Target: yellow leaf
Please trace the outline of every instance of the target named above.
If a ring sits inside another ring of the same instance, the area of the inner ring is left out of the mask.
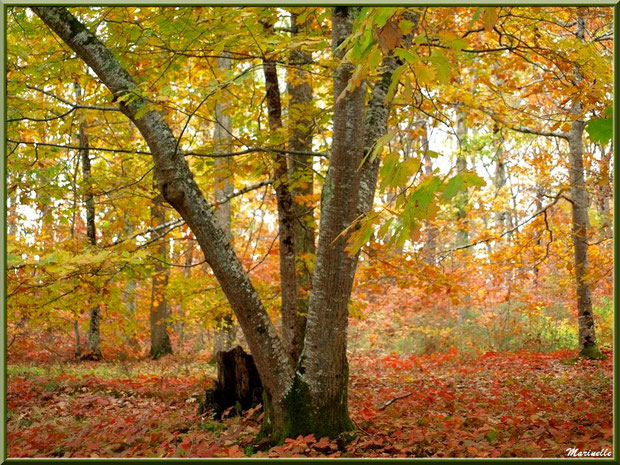
[[[431,84],[435,81],[436,75],[436,69],[421,62],[417,62],[412,64],[417,80],[420,85],[427,85]]]

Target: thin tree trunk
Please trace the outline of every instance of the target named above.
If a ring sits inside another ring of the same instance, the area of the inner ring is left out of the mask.
[[[577,292],[578,325],[579,331],[579,346],[580,354],[587,358],[597,358],[601,356],[596,339],[590,286],[587,275],[589,270],[588,255],[588,198],[584,178],[583,149],[583,135],[586,123],[580,118],[582,110],[581,102],[572,107],[572,112],[580,117],[572,122],[570,130],[568,134],[572,209],[572,227],[574,251],[574,267]],[[584,40],[585,25],[583,14],[580,10],[578,14],[576,35],[579,40]],[[575,81],[579,82],[583,79],[579,69],[574,68]]]
[[[7,220],[7,234],[14,242],[17,238],[16,236],[17,230],[17,206],[18,196],[17,187],[15,187],[12,192],[8,197]]]
[[[218,158],[215,162],[216,169],[214,194],[216,202],[225,201],[215,207],[215,221],[226,234],[226,238],[230,244],[233,239],[231,227],[231,206],[229,198],[233,191],[231,160],[227,158]],[[234,345],[236,329],[230,309],[226,309],[224,314],[216,319],[215,324],[214,344],[213,355],[221,351],[229,351]],[[218,101],[215,110],[215,117],[216,121],[214,133],[215,144],[217,152],[228,152],[231,148],[231,118],[227,109],[227,104]],[[223,57],[218,58],[218,69],[226,72],[231,66],[231,59],[224,53]]]
[[[74,349],[74,355],[76,359],[80,359],[82,354],[81,349],[81,344],[79,326],[79,321],[76,314],[73,321],[74,325],[75,346]]]
[[[288,324],[294,326],[290,333],[289,351],[294,361],[298,360],[302,347],[305,334],[306,318],[316,251],[315,241],[316,231],[312,202],[307,201],[313,194],[313,157],[308,155],[290,154],[289,175],[291,183],[291,194],[293,198],[295,249],[298,292],[295,317],[290,318]],[[310,62],[311,56],[299,49],[291,52],[290,61],[296,65],[290,72],[288,91],[290,97],[288,111],[289,137],[288,144],[291,151],[312,152],[313,114],[311,76],[301,68],[302,64]],[[291,14],[291,30],[294,35],[298,34],[297,14]]]
[[[301,321],[300,323],[297,310],[298,292],[296,261],[295,214],[292,194],[289,188],[287,156],[275,154],[274,187],[276,194],[278,213],[278,223],[279,227],[281,299],[282,330],[283,340],[291,359],[295,360],[300,352],[302,342],[299,338]],[[270,133],[277,136],[277,132],[282,126],[282,118],[281,101],[276,66],[273,61],[264,60],[263,67],[265,77],[266,97]]]
[[[193,242],[189,236],[186,243],[185,257],[183,274],[186,280],[190,280],[191,276],[193,260],[193,254],[194,246]],[[178,315],[179,319],[177,327],[177,332],[178,330],[180,340],[184,341],[185,337],[185,307],[184,309],[185,302],[182,301],[179,306]]]
[[[468,197],[468,192],[466,190],[456,195],[455,202],[457,209],[456,219],[457,219],[456,247],[462,247],[468,244],[469,240],[469,226],[467,217]],[[457,124],[456,133],[459,146],[457,154],[456,167],[457,175],[467,170],[467,157],[462,145],[466,143],[467,133],[467,128],[465,124],[465,114],[459,109],[457,109]]]
[[[89,154],[89,142],[85,122],[81,122],[78,135],[82,168],[82,175],[85,188],[86,230],[87,237],[91,246],[96,246],[95,209],[94,202],[94,197],[92,192],[91,165]],[[92,360],[98,360],[102,358],[100,328],[100,321],[101,317],[99,304],[91,306],[90,310],[89,325],[86,347],[86,351],[82,358]],[[79,85],[76,81],[74,85],[76,96],[76,101],[81,100],[81,90]]]
[[[426,239],[422,254],[423,261],[428,264],[436,264],[436,258],[437,240],[438,232],[436,227],[431,220],[425,221]],[[423,126],[423,130],[420,148],[423,155],[424,167],[424,177],[430,177],[433,173],[433,168],[432,159],[429,153],[428,128],[427,122]]]
[[[168,243],[166,237],[160,237],[157,249],[157,254],[154,265],[154,273],[152,279],[152,289],[150,311],[150,323],[151,341],[150,354],[155,360],[172,352],[172,348],[167,328],[168,308],[167,300],[165,294],[169,277],[169,267],[163,261],[168,261]],[[158,192],[151,207],[151,227],[155,228],[166,223],[166,211],[163,196]]]
[[[137,349],[139,348],[139,344],[136,333],[135,326],[137,303],[136,301],[137,297],[137,282],[133,279],[129,279],[125,285],[122,296],[123,303],[125,310],[127,322],[129,323],[129,329],[125,337],[127,342],[132,348]]]
[[[496,141],[497,147],[495,155],[495,172],[494,183],[497,196],[502,197],[502,191],[506,184],[507,179],[504,156],[503,137],[500,132]],[[509,213],[505,209],[498,207],[495,213],[495,225],[498,231],[503,232],[507,227],[507,217]],[[497,124],[494,130],[499,131]]]
[[[610,165],[613,152],[613,143],[610,143],[609,150],[605,153],[604,147],[601,147],[600,178],[598,200],[597,204],[601,220],[601,235],[603,240],[613,238],[613,227],[610,210],[610,201],[613,200],[613,191],[612,172]],[[609,241],[605,243],[605,248],[612,248],[613,242]]]

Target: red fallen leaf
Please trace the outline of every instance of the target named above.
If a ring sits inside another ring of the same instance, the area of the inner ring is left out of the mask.
[[[378,414],[374,411],[373,411],[366,407],[364,407],[360,412],[360,416],[365,420],[369,420],[375,418],[377,415]]]
[[[231,457],[245,457],[245,455],[243,451],[238,445],[235,445],[227,449],[228,456]]]
[[[321,437],[314,445],[314,447],[321,449],[322,449],[326,448],[330,446],[331,440],[327,437]]]

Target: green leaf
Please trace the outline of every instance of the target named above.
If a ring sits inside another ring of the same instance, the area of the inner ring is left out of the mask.
[[[463,178],[463,181],[468,185],[473,186],[482,187],[486,186],[486,182],[482,177],[478,176],[475,172],[471,171],[466,171],[460,174]]]
[[[483,8],[482,7],[478,7],[475,11],[471,21],[470,22],[468,26],[468,29],[472,29],[472,27],[476,22],[480,16],[483,10]]]
[[[586,126],[586,130],[591,141],[596,142],[603,144],[607,144],[611,140],[613,139],[613,117],[603,118],[596,117],[589,120]]]
[[[149,111],[149,105],[145,103],[139,108],[135,115],[135,119],[139,120],[141,118]]]
[[[372,162],[377,156],[381,151],[385,145],[391,141],[395,134],[394,132],[389,132],[383,136],[378,139],[370,152],[360,165],[360,169],[363,163],[367,161]]]
[[[405,71],[408,67],[408,64],[403,64],[396,69],[393,74],[391,82],[386,95],[385,102],[386,104],[390,102],[394,96],[399,82],[400,78]]]
[[[367,64],[368,68],[373,69],[374,69],[380,65],[383,56],[381,50],[378,48],[374,48],[370,53],[368,56],[367,60]]]
[[[399,48],[398,48],[394,50],[394,55],[400,58],[408,63],[412,63],[419,60],[419,57],[405,49]]]
[[[428,59],[435,65],[434,67],[436,70],[438,80],[442,83],[445,84],[449,83],[450,78],[451,74],[451,65],[443,52],[439,50],[434,50],[431,57]]]
[[[382,7],[377,9],[376,8],[377,13],[374,22],[379,28],[383,27],[396,11],[398,9],[393,7],[390,8]]]
[[[445,201],[452,199],[456,194],[464,189],[464,184],[462,176],[459,174],[450,179],[446,185],[443,191],[442,198]]]
[[[497,13],[495,7],[483,7],[484,13],[484,26],[486,31],[491,31],[497,22]]]
[[[413,29],[414,25],[414,23],[408,20],[401,20],[399,23],[399,27],[404,36],[410,34]]]
[[[7,260],[7,265],[8,267],[12,267],[17,266],[23,263],[23,261],[20,255],[13,254],[8,252],[6,256]]]

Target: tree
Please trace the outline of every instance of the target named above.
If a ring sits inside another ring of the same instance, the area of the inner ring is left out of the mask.
[[[96,235],[94,198],[92,193],[93,187],[91,184],[91,166],[88,137],[85,123],[81,121],[78,136],[80,149],[80,157],[82,165],[82,175],[86,188],[85,196],[84,200],[86,212],[86,232],[88,240],[91,246],[95,246],[97,242]],[[79,329],[76,324],[75,330],[76,332],[76,354],[80,354],[83,359],[98,360],[102,358],[100,328],[100,320],[101,318],[99,304],[91,305],[89,323],[89,329],[86,344],[86,351],[82,356],[79,346]],[[78,83],[74,84],[77,100],[81,99],[81,90]]]
[[[154,274],[152,280],[152,286],[150,310],[150,329],[151,339],[150,354],[155,360],[172,352],[172,347],[167,328],[167,319],[169,316],[169,308],[166,296],[166,289],[169,278],[169,268],[166,262],[168,258],[168,245],[166,237],[161,237],[161,233],[154,233],[156,238],[160,235],[157,246],[157,254],[155,258],[154,269]],[[166,210],[163,198],[157,191],[151,207],[151,227],[155,229],[160,227],[166,223]]]
[[[163,197],[181,216],[190,227],[238,319],[255,360],[266,393],[267,411],[264,430],[275,440],[300,434],[313,433],[318,436],[334,436],[353,427],[347,412],[348,365],[346,355],[346,332],[348,308],[357,262],[357,254],[351,255],[347,252],[347,229],[355,219],[368,213],[372,207],[380,158],[369,159],[365,156],[386,131],[388,112],[386,97],[395,69],[403,63],[390,55],[384,58],[382,75],[374,85],[366,109],[366,88],[364,84],[351,88],[352,65],[342,61],[337,65],[334,80],[333,146],[322,196],[318,247],[308,307],[307,323],[303,347],[299,361],[295,364],[275,330],[255,289],[194,179],[177,140],[159,112],[153,108],[133,79],[101,41],[64,7],[33,7],[33,11],[93,70],[119,103],[120,109],[136,126],[150,147],[158,185]],[[345,53],[339,47],[350,34],[359,8],[337,7],[332,9],[332,45],[336,59],[340,60]]]

